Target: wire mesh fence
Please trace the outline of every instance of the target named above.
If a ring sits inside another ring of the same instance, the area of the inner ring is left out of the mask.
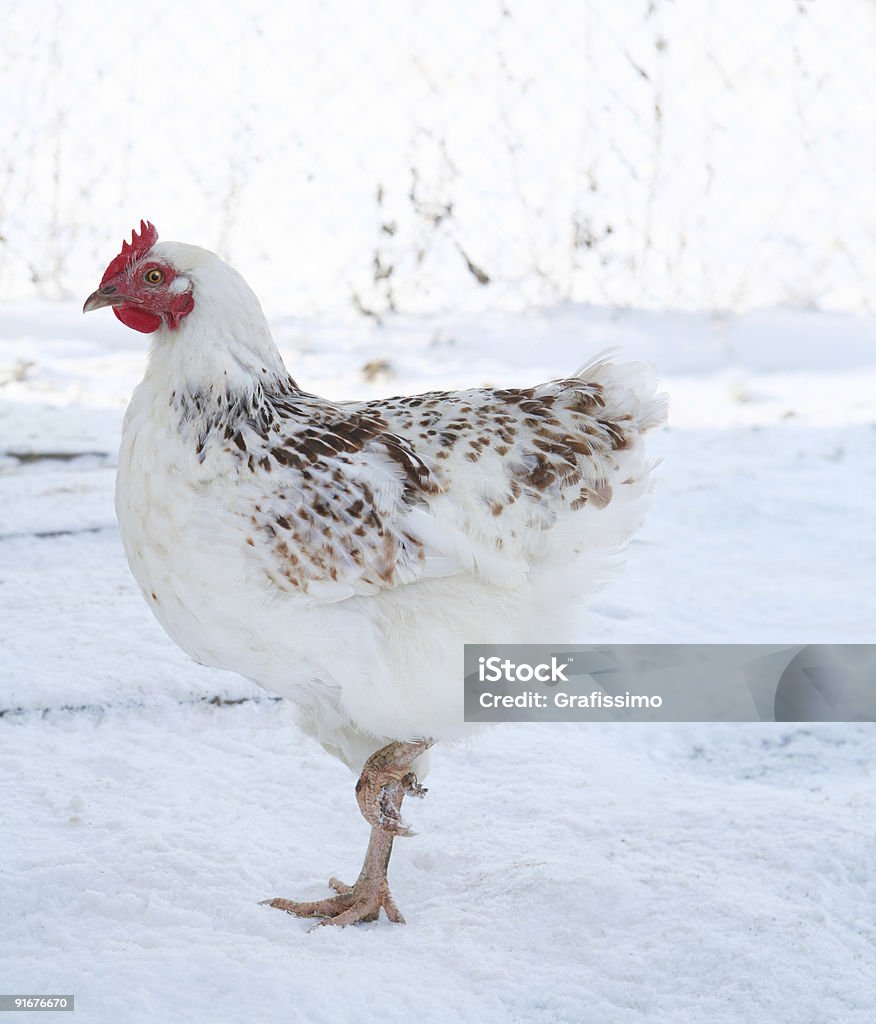
[[[202,243],[236,262],[273,308],[310,314],[347,309],[377,317],[389,312],[548,304],[569,300],[618,305],[729,308],[785,303],[856,309],[872,308],[876,231],[876,4],[871,0],[623,0],[484,0],[478,3],[321,2],[99,4],[4,0],[0,76],[3,159],[0,168],[0,296],[65,295],[88,289],[125,231],[146,216],[164,236]]]

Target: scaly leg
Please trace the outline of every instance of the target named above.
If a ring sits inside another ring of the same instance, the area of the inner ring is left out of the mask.
[[[339,895],[311,902],[298,902],[280,898],[263,901],[264,904],[297,916],[323,918],[321,925],[343,925],[376,920],[382,906],[391,922],[404,923],[404,919],[397,907],[389,890],[387,872],[394,836],[414,836],[411,829],[401,821],[400,808],[406,794],[421,797],[427,792],[417,781],[410,767],[419,755],[433,745],[434,740],[421,740],[409,743],[393,742],[377,751],[366,762],[356,786],[356,793],[361,812],[372,828],[368,847],[360,874],[353,886],[347,886],[334,877],[328,883]]]

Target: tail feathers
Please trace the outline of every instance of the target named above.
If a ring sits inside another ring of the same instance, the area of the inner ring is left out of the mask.
[[[617,350],[609,350],[601,353],[578,370],[575,376],[601,386],[607,414],[612,418],[630,422],[639,433],[666,422],[668,410],[668,394],[658,393],[656,370],[652,365],[642,362],[614,363],[611,358]]]

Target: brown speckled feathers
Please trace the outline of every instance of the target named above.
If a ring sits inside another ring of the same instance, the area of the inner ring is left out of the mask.
[[[458,392],[435,392],[362,403],[334,403],[299,390],[291,379],[270,389],[259,384],[252,395],[229,403],[197,395],[173,395],[173,403],[202,463],[209,458],[234,463],[250,546],[271,550],[265,569],[274,585],[304,594],[314,592],[313,583],[342,583],[359,593],[410,582],[430,573],[427,555],[448,553],[423,535],[423,518],[411,514],[455,505],[455,522],[497,553],[510,546],[526,557],[539,533],[551,528],[559,516],[574,514],[588,505],[599,510],[611,503],[618,455],[632,445],[645,425],[635,404],[607,409],[604,386],[597,380],[572,377],[525,389],[476,389]],[[445,560],[438,573],[449,571]]]

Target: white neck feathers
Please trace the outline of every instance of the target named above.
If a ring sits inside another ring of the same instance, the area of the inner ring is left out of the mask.
[[[287,379],[288,373],[271,335],[266,319],[256,296],[238,272],[208,251],[180,243],[164,242],[154,246],[152,255],[173,265],[180,275],[191,282],[195,306],[175,330],[163,325],[153,336],[148,368],[144,380],[159,390],[219,395],[251,392],[257,383]]]

